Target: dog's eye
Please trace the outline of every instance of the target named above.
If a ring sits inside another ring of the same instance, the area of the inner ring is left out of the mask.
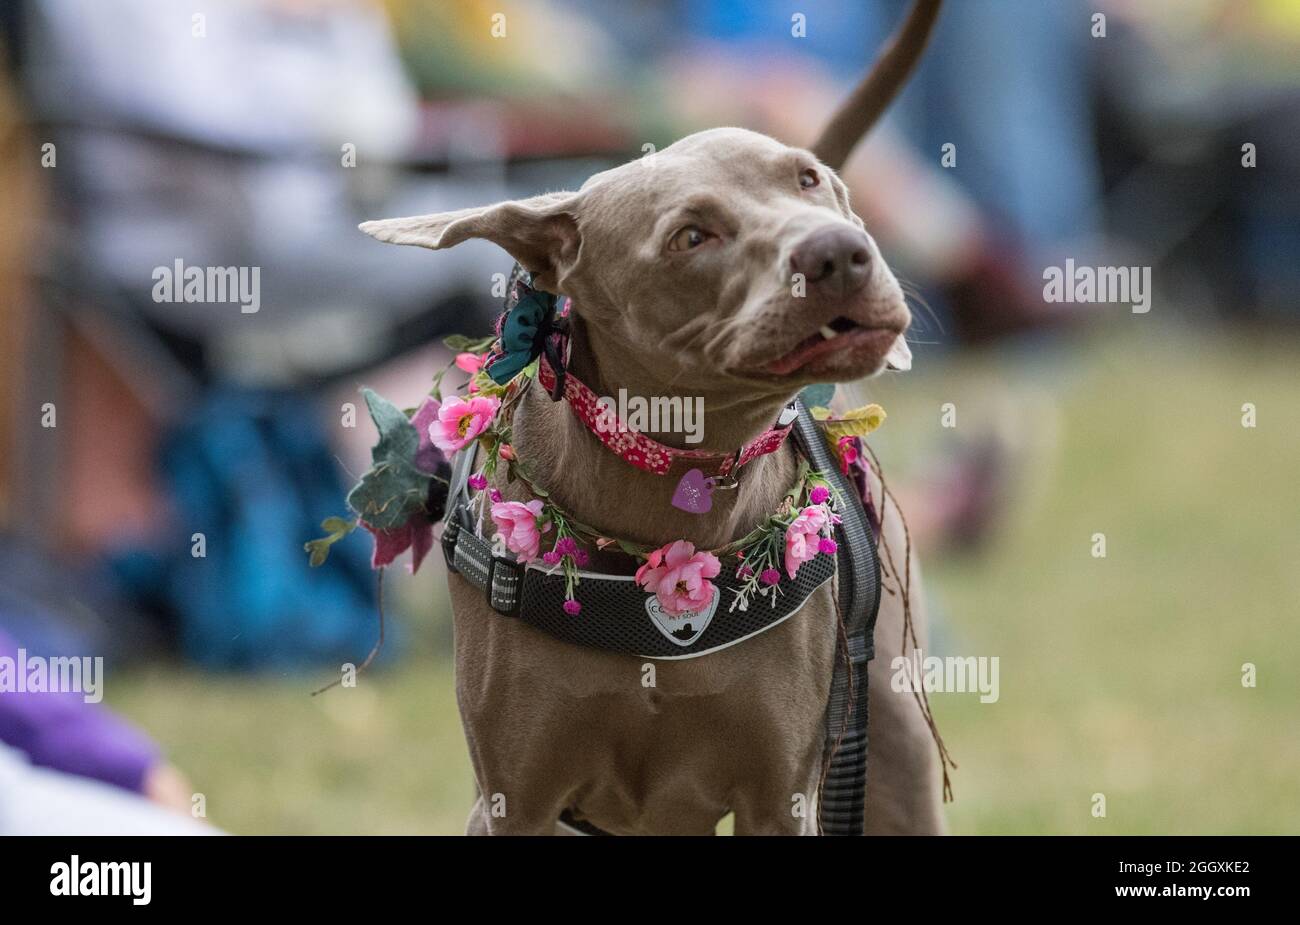
[[[820,181],[817,172],[811,168],[806,168],[799,173],[799,182],[802,189],[810,189],[818,186]]]
[[[702,244],[713,236],[695,226],[686,226],[675,233],[668,243],[669,251],[684,251],[692,249]]]

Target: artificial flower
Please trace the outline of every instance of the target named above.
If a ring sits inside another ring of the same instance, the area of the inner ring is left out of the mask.
[[[468,400],[453,396],[444,401],[438,411],[438,419],[428,427],[433,444],[445,452],[458,451],[476,439],[491,423],[500,405],[500,400],[495,397],[474,397]]]
[[[482,367],[484,361],[484,357],[470,352],[461,352],[455,357],[454,362],[458,368],[472,376]]]
[[[801,565],[819,554],[821,532],[829,522],[828,514],[823,506],[810,505],[804,508],[786,529],[784,562],[786,571],[789,577],[794,578]]]
[[[538,558],[541,535],[551,530],[551,524],[542,522],[543,502],[539,500],[524,502],[499,502],[491,505],[490,516],[500,531],[509,550],[515,553],[525,562]]]
[[[846,475],[859,458],[859,437],[849,435],[839,438],[837,447],[841,465],[841,469]]]
[[[373,535],[374,547],[371,563],[373,568],[380,568],[391,564],[397,556],[409,549],[412,553],[411,561],[407,566],[410,573],[414,574],[433,545],[433,522],[425,515],[416,512],[400,527],[386,530],[377,528],[361,520],[361,524]]]
[[[706,551],[696,552],[694,545],[682,539],[650,552],[645,563],[638,569],[635,578],[637,584],[655,594],[665,613],[674,616],[699,610],[710,604],[715,587],[710,580],[720,573],[720,563],[716,556]]]

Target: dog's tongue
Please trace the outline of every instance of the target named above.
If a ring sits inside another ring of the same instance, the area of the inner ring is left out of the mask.
[[[779,375],[786,375],[798,369],[815,358],[838,349],[840,345],[834,340],[824,340],[820,334],[814,334],[807,338],[787,354],[768,364],[767,371]]]

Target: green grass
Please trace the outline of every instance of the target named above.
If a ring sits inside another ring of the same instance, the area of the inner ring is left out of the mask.
[[[927,587],[939,624],[934,644],[949,653],[1000,657],[1001,700],[985,706],[974,695],[934,694],[935,715],[958,763],[950,825],[958,833],[1223,833],[1300,831],[1300,635],[1296,628],[1300,583],[1300,379],[1294,344],[1274,340],[1230,341],[1163,330],[1133,339],[1103,338],[1047,359],[1004,354],[925,368],[876,386],[891,417],[877,441],[891,476],[901,482],[918,447],[943,444],[939,407],[956,402],[960,436],[996,418],[1020,432],[1031,453],[1017,484],[1021,498],[1003,531],[977,556],[926,555]],[[263,679],[202,674],[182,667],[162,667],[120,678],[107,688],[110,701],[153,733],[206,796],[210,819],[233,832],[369,833],[459,832],[471,799],[472,784],[447,661],[425,656],[361,680],[359,688],[308,697],[318,678]],[[1258,407],[1258,427],[1240,426],[1242,403]],[[1257,665],[1258,687],[1241,687],[1242,663]],[[1106,534],[1107,557],[1093,558],[1091,536]],[[1093,793],[1107,797],[1106,818],[1091,815]],[[432,619],[445,634],[445,611]]]

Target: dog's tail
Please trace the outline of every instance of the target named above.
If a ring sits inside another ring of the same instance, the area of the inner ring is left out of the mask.
[[[866,76],[836,112],[811,149],[823,163],[837,170],[842,167],[854,147],[876,121],[904,84],[924,50],[943,0],[915,0],[904,24],[891,39]]]

